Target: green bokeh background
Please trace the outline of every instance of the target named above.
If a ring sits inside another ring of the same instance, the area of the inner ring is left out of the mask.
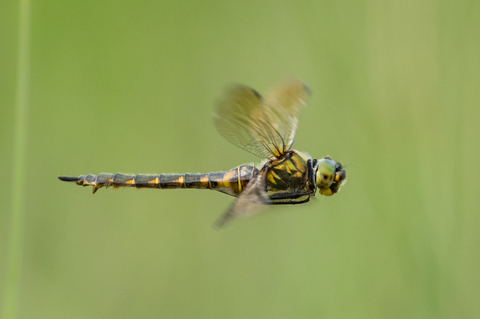
[[[30,88],[21,273],[18,318],[480,318],[480,202],[479,198],[480,124],[480,2],[428,0],[292,1],[31,1]],[[219,233],[210,227],[233,198],[211,191],[103,190],[92,196],[90,189],[59,182],[55,176],[106,172],[151,173],[219,171],[260,159],[226,142],[213,128],[211,118],[214,102],[228,82],[241,82],[264,92],[273,82],[292,76],[301,77],[314,92],[302,114],[294,147],[319,158],[328,154],[348,166],[348,183],[337,196],[319,198],[304,205],[272,208],[254,218],[237,221]],[[11,188],[19,9],[16,1],[0,2],[0,260],[0,294],[4,293],[12,193]]]

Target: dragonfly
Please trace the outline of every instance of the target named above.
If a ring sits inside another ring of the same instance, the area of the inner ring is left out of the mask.
[[[213,118],[214,125],[219,133],[229,142],[263,159],[259,165],[248,164],[240,165],[227,171],[198,174],[185,173],[179,174],[142,175],[114,174],[82,175],[78,177],[57,176],[62,181],[73,182],[81,186],[93,186],[93,193],[103,187],[124,187],[170,189],[210,189],[237,197],[214,225],[219,228],[236,217],[256,215],[265,205],[299,204],[308,202],[318,189],[320,195],[331,196],[337,193],[346,181],[346,172],[341,163],[334,161],[329,155],[317,160],[305,153],[292,149],[296,133],[299,113],[310,93],[309,87],[300,79],[290,79],[274,84],[263,97],[255,90],[245,85],[235,84],[227,88],[217,102]]]

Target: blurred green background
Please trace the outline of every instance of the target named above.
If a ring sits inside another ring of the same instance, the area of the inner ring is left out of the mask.
[[[31,1],[30,86],[24,193],[21,281],[19,289],[18,318],[480,318],[480,202],[479,197],[480,1],[403,0],[317,1],[67,1]],[[260,216],[235,222],[220,233],[210,227],[233,198],[211,191],[101,190],[93,197],[90,189],[60,182],[56,176],[106,172],[151,173],[220,171],[260,159],[226,142],[213,128],[211,117],[215,101],[225,86],[232,82],[245,83],[263,92],[276,81],[293,76],[301,77],[314,91],[301,117],[294,147],[317,158],[328,154],[347,166],[348,182],[337,196],[319,198],[304,205],[269,208]],[[0,210],[0,296],[4,296],[12,201],[13,144],[19,5],[15,0],[0,2]]]

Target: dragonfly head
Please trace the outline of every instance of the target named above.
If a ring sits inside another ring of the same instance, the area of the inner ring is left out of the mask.
[[[341,164],[334,161],[327,155],[325,158],[318,160],[317,164],[316,177],[316,184],[318,188],[321,195],[329,196],[333,195],[339,191],[341,187],[346,181],[346,173]]]

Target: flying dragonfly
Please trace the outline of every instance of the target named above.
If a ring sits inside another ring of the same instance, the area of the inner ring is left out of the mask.
[[[227,88],[217,103],[213,119],[216,129],[229,142],[263,159],[262,163],[256,166],[250,165],[241,165],[227,171],[196,174],[125,175],[120,173],[114,174],[84,175],[77,177],[58,176],[61,181],[73,182],[81,186],[93,186],[93,194],[100,188],[113,186],[114,188],[123,187],[170,189],[211,189],[236,197],[224,214],[218,219],[215,225],[219,227],[236,217],[253,215],[259,212],[264,205],[298,204],[308,202],[311,196],[315,196],[318,187],[320,195],[330,196],[336,194],[346,181],[346,172],[343,166],[328,156],[318,160],[292,148],[298,123],[298,114],[311,92],[305,83],[297,79],[278,82],[262,97],[256,90],[244,85],[236,84]]]

